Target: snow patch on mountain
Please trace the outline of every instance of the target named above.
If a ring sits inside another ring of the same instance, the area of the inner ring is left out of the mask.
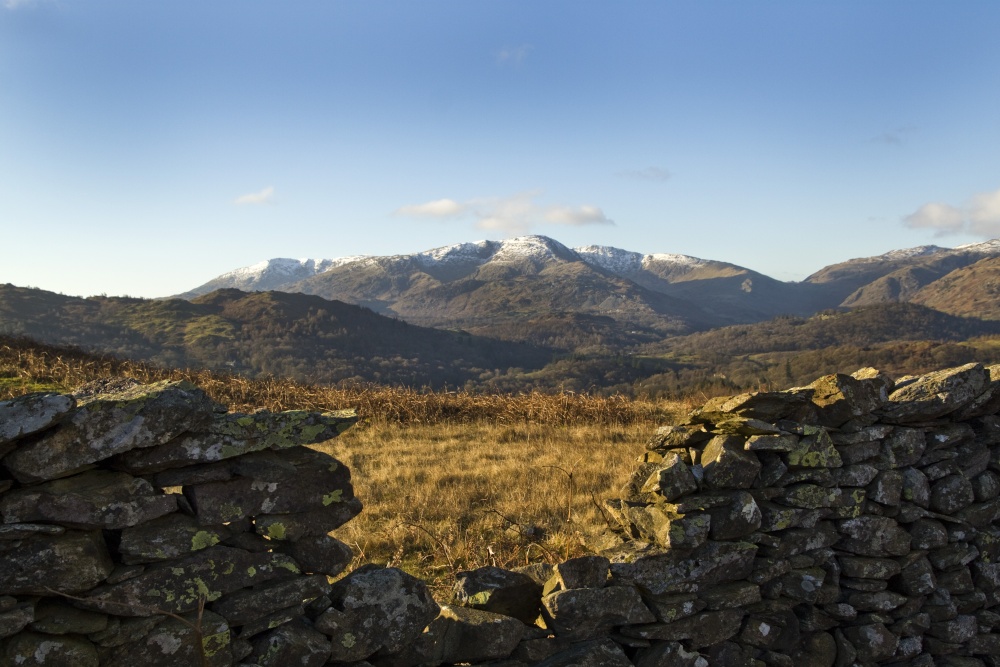
[[[1000,239],[993,239],[983,242],[973,243],[957,246],[953,251],[960,252],[972,252],[990,255],[1000,254]]]
[[[641,270],[643,266],[644,257],[641,253],[624,250],[610,246],[589,245],[572,249],[587,263],[615,274],[623,275]]]

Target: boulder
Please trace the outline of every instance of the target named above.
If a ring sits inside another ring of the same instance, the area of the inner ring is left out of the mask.
[[[470,571],[460,572],[456,575],[452,598],[456,604],[470,608],[513,617],[527,624],[533,624],[539,615],[541,598],[543,586],[527,575],[499,568],[487,566]]]
[[[11,595],[63,593],[80,593],[91,589],[103,581],[113,570],[113,564],[101,531],[82,531],[66,530],[59,528],[60,534],[35,533],[18,540],[0,540],[0,591]]]
[[[9,443],[24,437],[46,430],[64,418],[76,407],[76,401],[72,396],[52,393],[33,393],[0,402],[0,458],[7,450],[5,446]]]

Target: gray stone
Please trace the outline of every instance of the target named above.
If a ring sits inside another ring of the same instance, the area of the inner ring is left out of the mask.
[[[445,605],[441,607],[438,632],[442,635],[440,659],[444,662],[450,664],[502,659],[510,656],[525,634],[525,625],[514,618],[485,611],[463,607],[454,607]]]
[[[981,364],[971,363],[963,366],[930,373],[922,376],[915,381],[893,391],[889,396],[889,403],[882,408],[882,417],[884,421],[891,423],[921,422],[939,418],[949,413],[963,408],[972,403],[986,390],[990,379],[989,374]]]
[[[210,605],[211,610],[225,618],[231,626],[240,626],[267,615],[271,611],[301,604],[305,601],[311,600],[329,593],[330,586],[325,575],[313,575],[268,582],[247,590],[239,590],[222,597]]]
[[[722,489],[747,489],[751,487],[761,468],[761,464],[753,452],[744,451],[744,439],[738,436],[716,436],[706,445],[701,457],[701,462],[704,468],[705,481],[711,488]]]
[[[298,446],[314,444],[330,440],[346,430],[358,420],[354,411],[340,411],[328,413],[301,411],[268,412],[261,411],[250,414],[231,413],[216,415],[204,431],[185,434],[166,444],[153,449],[131,451],[117,458],[114,463],[117,467],[138,474],[146,474],[172,468],[219,461],[262,450],[280,450]]]
[[[277,514],[259,514],[254,517],[254,531],[270,540],[292,542],[297,542],[310,537],[320,537],[341,526],[359,514],[363,508],[361,501],[355,497],[346,497],[343,495],[321,508],[308,511]]]
[[[882,557],[906,555],[910,549],[910,535],[893,520],[885,517],[864,516],[855,518],[839,521],[836,528],[844,537],[837,546],[841,549],[860,556]]]
[[[971,484],[965,476],[960,474],[954,474],[942,478],[936,481],[931,485],[930,504],[930,509],[943,514],[952,514],[974,502],[974,492]]]
[[[639,653],[635,663],[636,667],[709,667],[713,664],[698,652],[689,650],[680,642],[669,642],[665,641]],[[731,661],[713,663],[719,664],[734,665],[738,664]]]
[[[49,393],[31,393],[5,401],[0,401],[0,446],[38,432],[44,431],[60,421],[75,408],[76,402],[73,396]]]
[[[606,633],[614,626],[650,623],[656,620],[651,611],[646,607],[637,591],[629,586],[609,586],[601,589],[574,589],[560,591],[546,596],[542,599],[543,611],[547,626],[553,630],[557,636],[575,640],[592,639]]]
[[[0,612],[0,639],[13,635],[19,632],[29,625],[35,619],[34,608],[31,603],[25,603]]]
[[[218,544],[230,536],[231,532],[227,526],[204,526],[199,524],[195,518],[183,514],[175,513],[123,530],[118,549],[122,562],[128,565],[161,561],[186,556],[192,553]]]
[[[17,448],[3,459],[3,464],[17,480],[23,483],[44,481],[71,475],[89,468],[95,463],[130,450],[164,444],[182,432],[203,427],[209,423],[216,407],[204,392],[188,382],[161,382],[156,384],[134,386],[117,393],[99,395],[78,400],[79,406],[55,429],[38,439]]]
[[[203,665],[207,667],[228,667],[233,664],[230,630],[224,619],[206,610],[201,619],[202,640],[199,648],[193,625],[198,622],[196,614],[184,616],[186,623],[174,618],[167,618],[139,638],[120,645],[101,661],[102,667],[133,667],[138,664],[159,667],[188,667],[192,665]]]
[[[58,523],[66,527],[82,529],[121,529],[136,525],[176,511],[176,496],[157,493],[147,481],[122,472],[92,470],[80,474],[9,492],[0,498],[0,513],[6,523],[40,521]]]
[[[654,623],[643,625],[632,625],[622,628],[621,632],[626,636],[660,640],[675,641],[683,640],[686,646],[695,649],[699,649],[719,643],[737,635],[740,631],[745,614],[744,610],[735,608],[716,611],[707,611],[669,623]]]
[[[60,600],[51,598],[43,598],[36,607],[31,629],[40,632],[57,635],[68,634],[90,634],[104,631],[108,626],[109,619],[106,614],[80,609]]]
[[[800,390],[791,390],[786,392],[762,392],[746,393],[730,397],[721,397],[710,399],[703,407],[691,413],[691,420],[700,423],[714,423],[731,419],[733,415],[750,419],[757,419],[772,423],[779,420],[788,418],[803,421],[802,416],[815,416],[816,407],[810,400],[811,392]]]
[[[873,663],[886,660],[895,654],[899,639],[893,634],[881,622],[844,627],[843,634],[852,645],[859,660]]]
[[[689,466],[676,454],[670,452],[657,468],[653,470],[640,490],[640,494],[655,494],[661,496],[668,501],[672,501],[684,495],[697,490],[697,482]]]
[[[762,512],[751,494],[744,491],[727,492],[731,502],[726,506],[706,510],[711,518],[709,536],[716,540],[732,540],[746,537],[753,533],[761,527],[762,519]]]
[[[826,430],[822,428],[809,427],[809,433],[800,440],[797,447],[785,455],[790,470],[805,468],[840,468],[843,464],[842,458]]]
[[[551,581],[555,582],[553,586],[547,582],[544,590],[545,594],[562,590],[581,588],[603,588],[607,583],[610,572],[609,568],[610,562],[605,556],[588,555],[571,559],[555,565],[555,573]]]
[[[556,654],[535,665],[535,667],[633,667],[633,663],[628,659],[620,647],[609,639],[588,642],[577,643],[571,648]]]
[[[757,452],[761,451],[784,452],[789,452],[794,450],[798,447],[799,437],[793,434],[784,433],[775,435],[757,435],[749,437],[744,444],[745,450]]]
[[[528,624],[533,624],[539,615],[543,586],[525,574],[488,566],[470,571],[460,572],[456,575],[452,598],[457,604],[474,609],[510,616]]]
[[[306,667],[322,667],[331,656],[331,646],[325,635],[301,622],[287,623],[252,640],[253,651],[248,658],[261,667],[285,667],[291,665]]]
[[[0,541],[0,591],[14,595],[34,594],[45,595],[55,591],[59,593],[79,593],[89,590],[106,578],[114,568],[101,531],[66,531],[58,535],[37,534],[17,541]]]
[[[333,577],[339,575],[352,562],[354,555],[351,547],[339,540],[328,535],[304,537],[286,546],[278,547],[281,551],[291,556],[304,572],[323,574]]]
[[[866,499],[879,503],[886,506],[898,506],[902,498],[903,486],[903,473],[898,470],[887,470],[881,472],[874,482],[866,489]]]
[[[902,486],[901,499],[923,508],[928,508],[930,505],[930,483],[925,474],[918,469],[912,467],[902,468]]]
[[[97,650],[91,642],[83,638],[69,635],[59,636],[30,632],[21,632],[5,641],[0,648],[0,663],[20,667],[51,666],[66,667],[98,667],[99,661]]]
[[[618,582],[637,585],[644,594],[655,596],[698,591],[718,584],[747,579],[753,568],[757,545],[745,542],[718,542],[710,541],[689,554],[669,551],[636,557],[628,554],[615,555],[611,557],[611,568],[613,579]]]
[[[298,566],[287,556],[277,553],[251,553],[223,546],[215,546],[197,552],[186,558],[148,567],[142,574],[117,584],[103,586],[93,590],[85,597],[87,606],[121,616],[147,616],[163,610],[174,613],[183,613],[197,609],[200,600],[211,602],[236,590],[300,572]]]
[[[335,584],[330,595],[333,606],[315,620],[315,628],[331,637],[331,660],[346,662],[364,659],[378,652],[385,654],[398,652],[420,636],[423,630],[439,613],[439,608],[423,582],[395,568],[379,568],[375,566],[363,566]]]
[[[255,515],[297,513],[313,510],[321,511],[325,508],[347,502],[354,497],[348,469],[331,456],[305,447],[298,447],[286,451],[282,460],[295,466],[295,476],[291,479],[280,482],[241,477],[226,481],[184,486],[184,494],[196,511],[199,521],[207,525],[217,525]],[[268,531],[270,537],[278,537],[272,531]]]

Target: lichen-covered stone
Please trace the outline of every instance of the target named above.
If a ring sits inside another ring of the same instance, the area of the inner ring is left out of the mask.
[[[861,556],[881,557],[906,555],[910,550],[910,535],[893,520],[887,517],[864,516],[837,522],[837,529],[844,537],[838,544],[838,548]]]
[[[657,619],[643,602],[638,592],[630,586],[609,586],[601,589],[573,589],[560,591],[546,596],[542,599],[543,611],[547,626],[553,630],[557,636],[574,640],[595,639],[615,626],[651,623]]]
[[[396,568],[380,568],[372,565],[360,568],[335,584],[330,594],[332,606],[315,620],[315,628],[331,637],[331,660],[345,662],[364,659],[376,653],[389,654],[400,651],[419,636],[423,630],[439,613],[439,608],[423,582]]]
[[[350,495],[350,487],[345,487],[345,493],[338,496],[326,495],[335,499],[319,508],[308,511],[274,514],[259,514],[254,517],[254,529],[257,533],[271,540],[291,542],[297,542],[309,537],[323,536],[346,523],[362,511],[363,506],[360,500]]]
[[[343,503],[353,498],[349,469],[327,454],[303,447],[286,450],[282,459],[295,467],[295,475],[287,480],[277,481],[263,480],[251,477],[238,477],[228,481],[184,486],[184,494],[195,510],[199,521],[207,525],[217,525],[255,515],[296,513],[319,510]]]
[[[952,514],[974,502],[975,498],[971,482],[962,474],[953,474],[937,480],[931,485],[930,496],[930,509],[943,514]]]
[[[265,616],[273,610],[299,605],[306,601],[328,594],[330,590],[330,586],[325,575],[314,575],[267,582],[248,590],[239,590],[224,596],[209,605],[211,610],[225,618],[231,626],[240,626]]]
[[[628,553],[610,554],[612,577],[617,582],[636,585],[645,595],[657,596],[698,591],[718,584],[746,579],[752,570],[757,546],[746,542],[720,542],[710,541],[692,552],[667,551],[653,554],[636,556]]]
[[[437,622],[440,635],[440,660],[448,664],[468,663],[501,659],[509,657],[524,635],[526,626],[518,620],[502,615],[472,608],[444,605],[441,609]]]
[[[122,530],[118,551],[124,564],[148,563],[183,557],[195,552],[218,544],[231,535],[231,529],[226,526],[204,526],[199,524],[195,518],[184,514],[175,513]]]
[[[838,427],[853,419],[867,415],[877,409],[888,400],[885,388],[878,383],[861,380],[845,374],[833,374],[821,377],[805,388],[813,404],[817,406],[817,419],[823,426]]]
[[[210,611],[205,611],[201,618],[202,645],[200,649],[193,626],[198,621],[196,613],[184,617],[185,622],[172,618],[166,618],[139,639],[121,644],[100,662],[103,667],[133,667],[140,665],[155,667],[189,667],[193,665],[203,665],[207,667],[230,667],[233,663],[230,629],[225,620]]]
[[[99,659],[96,647],[87,639],[77,636],[66,635],[60,636],[29,632],[21,632],[5,641],[0,648],[0,664],[21,667],[51,667],[55,665],[62,667],[98,667]]]
[[[662,641],[653,646],[639,651],[634,664],[638,667],[709,667],[713,664],[739,664],[732,662],[722,662],[712,663],[698,651],[689,650],[680,642],[672,642]]]
[[[90,467],[95,463],[130,450],[162,445],[184,431],[205,427],[210,421],[217,407],[202,390],[187,382],[162,382],[150,385],[137,385],[116,393],[100,394],[78,400],[78,406],[52,431],[15,449],[1,461],[17,480],[23,483],[44,481],[74,474]]]
[[[290,575],[299,574],[299,569],[292,559],[280,553],[251,553],[223,546],[215,546],[197,552],[186,558],[148,567],[142,574],[117,584],[99,587],[85,596],[86,606],[122,616],[146,616],[156,613],[158,609],[176,613],[184,613],[196,609],[201,599],[211,603],[226,594],[242,588]]]
[[[14,541],[0,540],[0,591],[13,595],[33,594],[44,595],[54,591],[61,593],[78,593],[89,590],[105,579],[113,569],[113,564],[101,531],[68,531],[55,535],[40,533]]]
[[[73,396],[50,393],[33,393],[0,402],[0,457],[6,450],[4,446],[8,443],[29,435],[43,431],[62,420],[77,405]]]
[[[802,468],[840,468],[843,464],[842,458],[825,428],[810,428],[806,436],[801,438],[795,448],[787,452],[785,456],[790,470]]]
[[[527,575],[496,567],[483,567],[456,574],[453,592],[453,601],[462,606],[512,617],[528,624],[533,624],[541,607],[542,585]]]
[[[6,523],[41,521],[57,523],[71,528],[112,530],[127,528],[176,511],[177,507],[176,497],[156,492],[148,482],[125,473],[102,470],[91,470],[80,474],[10,491],[0,498],[0,515]]]
[[[673,641],[682,640],[690,648],[699,649],[722,642],[738,634],[746,613],[743,609],[736,608],[704,612],[669,623],[654,623],[646,625],[634,625],[622,629],[622,635],[647,639]]]
[[[747,537],[760,528],[762,521],[762,513],[753,496],[745,491],[725,492],[730,500],[728,505],[706,510],[711,518],[709,536],[716,540],[732,540]]]
[[[605,639],[586,642],[576,643],[569,648],[554,655],[536,664],[535,667],[633,667],[633,664],[618,645],[610,639]]]
[[[304,667],[320,667],[326,663],[331,654],[331,645],[325,636],[303,622],[292,622],[281,626],[269,632],[259,635],[252,640],[253,650],[248,659],[260,667],[284,667],[292,665]]]
[[[13,635],[19,632],[29,625],[35,618],[35,609],[33,604],[29,603],[25,603],[0,611],[0,639]]]
[[[304,572],[322,574],[333,577],[339,575],[350,563],[354,556],[351,547],[337,539],[327,535],[305,537],[277,548],[292,557],[300,566]]]
[[[744,439],[738,436],[716,436],[706,445],[701,457],[705,481],[710,487],[718,489],[747,489],[751,487],[761,468],[760,462],[753,452],[744,451]]]
[[[664,457],[663,461],[649,476],[639,492],[643,494],[657,494],[669,502],[686,494],[697,490],[697,482],[689,466],[681,460],[680,456],[673,452]]]
[[[801,390],[792,390],[784,392],[763,392],[747,393],[729,397],[711,398],[704,406],[691,414],[691,419],[697,423],[713,423],[730,419],[735,415],[746,418],[758,419],[773,423],[779,420],[789,418],[793,419],[797,418],[801,421],[803,417],[815,415],[816,406],[809,400],[809,393]]]
[[[983,366],[977,363],[971,363],[963,366],[930,373],[922,376],[915,381],[898,388],[889,395],[889,401],[881,410],[883,420],[890,423],[908,423],[932,420],[961,409],[970,404],[986,390],[990,379],[989,374]]]
[[[269,412],[263,411],[250,414],[229,413],[216,415],[204,431],[185,434],[155,449],[135,450],[124,454],[114,460],[116,467],[137,474],[146,474],[174,468],[219,461],[266,449],[278,450],[330,440],[346,430],[357,421],[357,415],[352,411],[321,413],[302,411]]]

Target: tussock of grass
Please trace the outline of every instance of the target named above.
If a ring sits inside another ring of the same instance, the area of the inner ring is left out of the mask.
[[[350,466],[357,495],[366,506],[362,514],[334,533],[356,549],[357,563],[370,562],[399,566],[431,582],[439,596],[445,598],[454,572],[489,565],[513,567],[531,562],[556,562],[585,552],[584,542],[604,529],[606,523],[598,504],[602,498],[617,496],[655,426],[673,421],[687,407],[682,404],[580,394],[474,394],[463,392],[433,392],[368,385],[342,388],[302,384],[274,378],[254,379],[206,371],[171,370],[110,357],[93,356],[78,350],[41,345],[29,340],[0,337],[0,400],[36,390],[68,390],[86,382],[106,377],[129,376],[147,382],[165,379],[186,379],[202,387],[215,399],[235,411],[305,409],[317,411],[355,407],[361,418],[359,425],[320,447]]]

